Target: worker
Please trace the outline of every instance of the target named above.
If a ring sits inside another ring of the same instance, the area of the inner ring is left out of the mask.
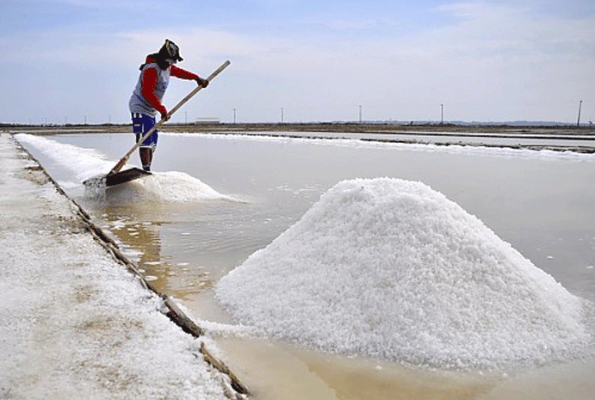
[[[132,117],[133,132],[136,136],[137,144],[156,124],[155,116],[159,113],[163,121],[167,121],[170,117],[165,106],[161,103],[169,82],[170,76],[186,80],[195,80],[199,86],[206,88],[209,83],[207,79],[202,79],[196,74],[178,67],[174,64],[183,60],[180,54],[178,46],[167,38],[158,53],[149,54],[146,58],[146,62],[140,66],[140,73],[138,81],[129,102],[129,107]],[[158,139],[158,133],[156,129],[139,147],[139,154],[143,170],[150,172],[152,162]]]

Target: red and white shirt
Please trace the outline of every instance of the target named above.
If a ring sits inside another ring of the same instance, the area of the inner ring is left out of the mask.
[[[170,75],[181,79],[190,80],[196,80],[198,75],[173,65],[164,70],[159,67],[155,59],[148,56],[145,64],[141,70],[137,84],[133,92],[129,102],[129,108],[131,113],[139,113],[154,116],[158,113],[164,114],[168,111],[162,103],[162,100],[169,83]]]

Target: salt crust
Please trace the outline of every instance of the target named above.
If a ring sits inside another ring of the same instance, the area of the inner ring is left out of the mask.
[[[368,180],[359,179],[340,182],[331,189],[295,224],[265,248],[253,254],[240,266],[221,279],[216,288],[217,296],[243,324],[255,326],[273,336],[325,351],[360,355],[413,364],[444,368],[491,368],[514,364],[538,364],[574,356],[592,339],[583,322],[584,301],[568,292],[549,275],[534,265],[477,219],[441,194],[421,183],[385,178]]]
[[[377,149],[425,152],[436,152],[452,154],[492,156],[512,158],[518,157],[526,159],[557,160],[570,160],[580,162],[595,162],[595,154],[588,154],[569,151],[564,151],[521,149],[502,147],[489,147],[481,145],[469,145],[449,144],[448,146],[428,143],[409,143],[368,141],[357,139],[318,138],[316,139],[289,137],[296,132],[285,132],[289,136],[284,137],[282,132],[277,132],[278,136],[273,136],[268,132],[252,132],[248,134],[186,133],[175,133],[169,132],[163,134],[168,136],[199,137],[214,140],[226,140],[235,142],[242,141],[254,141],[289,144],[301,144],[346,147],[360,149]]]

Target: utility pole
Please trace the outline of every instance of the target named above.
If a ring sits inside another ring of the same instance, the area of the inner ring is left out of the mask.
[[[281,123],[285,122],[284,121],[284,110],[282,106],[281,111]]]
[[[441,120],[440,124],[443,125],[444,119],[444,104],[441,104]]]
[[[581,127],[580,126],[581,110],[583,101],[581,100],[580,99],[579,106],[578,116],[577,123],[577,127]]]
[[[236,108],[233,108],[233,123],[236,124]]]
[[[359,105],[359,122],[361,125],[362,121],[362,105]]]

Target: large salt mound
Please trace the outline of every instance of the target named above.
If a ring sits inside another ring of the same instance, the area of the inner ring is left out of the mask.
[[[367,356],[422,365],[445,367],[494,367],[512,363],[540,363],[572,356],[591,339],[583,322],[583,300],[571,294],[552,278],[499,238],[479,220],[445,197],[423,184],[393,179],[343,181],[330,190],[295,224],[264,249],[255,253],[218,283],[216,291],[218,297],[242,323],[258,327],[273,336],[327,351]]]

